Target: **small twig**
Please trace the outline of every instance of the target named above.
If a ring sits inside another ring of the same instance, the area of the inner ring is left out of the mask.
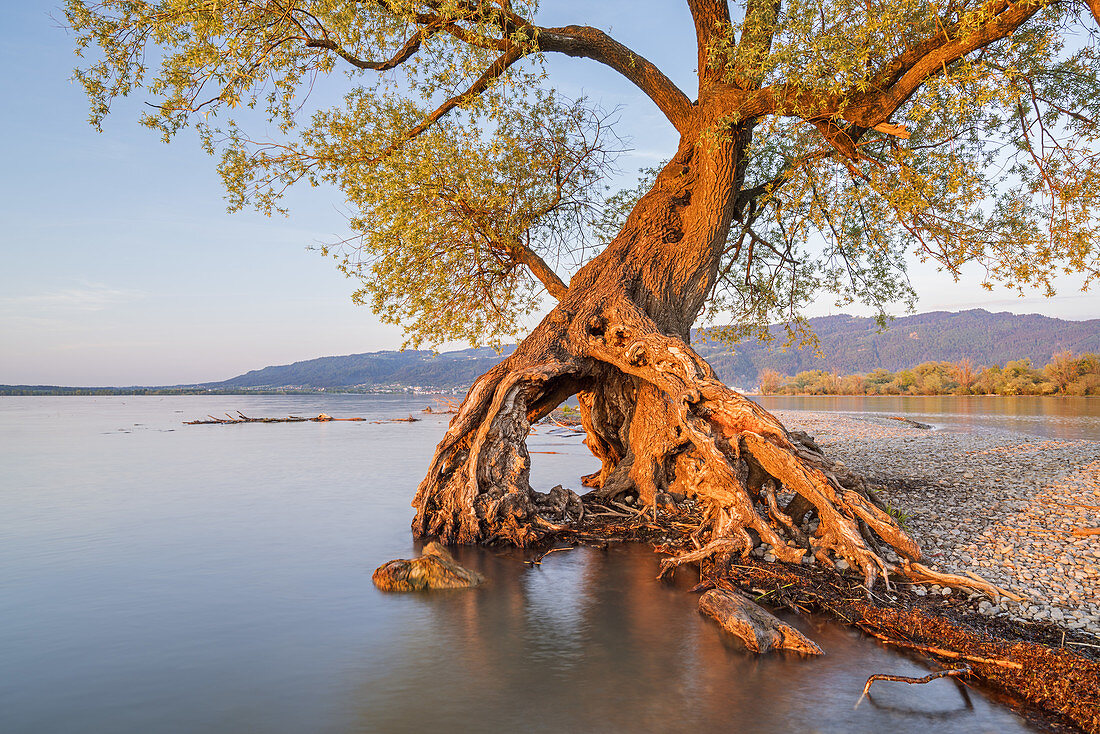
[[[632,517],[633,513],[629,514],[621,512],[600,504],[595,504],[592,506],[599,509],[599,511],[588,511],[595,516],[601,516],[608,515],[620,517]]]
[[[793,585],[795,583],[792,582],[773,590],[762,593],[754,599],[758,601],[769,595],[779,591],[783,589]]]
[[[1071,534],[1076,537],[1084,537],[1100,535],[1100,526],[1095,528],[1074,528]]]
[[[542,560],[548,555],[554,552],[573,550],[576,546],[562,546],[564,547],[559,547],[548,550],[542,554],[537,559],[529,560],[525,560],[524,563],[532,565],[541,565]]]
[[[1093,648],[1100,649],[1100,645],[1095,645],[1095,644],[1079,642],[1069,641],[1064,641],[1064,644],[1068,645],[1081,646]]]
[[[953,669],[935,672],[919,678],[904,676],[885,674],[876,674],[869,677],[858,700],[853,708],[857,708],[866,696],[873,682],[878,680],[898,682],[902,682],[910,684],[924,684],[936,679],[971,674],[971,669],[967,666],[957,669]]]
[[[1044,534],[1052,534],[1057,535],[1065,532],[1065,529],[1032,527],[1011,527],[1007,526],[1005,527],[997,528],[997,532],[1003,532],[1026,533],[1026,532]]]
[[[644,507],[640,509],[631,507],[625,504],[612,500],[611,499],[611,503],[625,511],[626,511],[632,514],[628,516],[635,516],[641,514],[645,511]]]

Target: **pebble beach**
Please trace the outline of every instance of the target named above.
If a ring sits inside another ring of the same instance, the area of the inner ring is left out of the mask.
[[[1055,625],[1095,636],[1100,645],[1100,535],[1076,537],[1072,531],[1100,526],[1100,440],[1055,440],[994,429],[924,429],[885,417],[789,410],[773,410],[786,427],[807,431],[829,456],[864,476],[873,485],[881,485],[880,496],[901,515],[905,527],[923,549],[926,563],[937,570],[958,573],[972,571],[996,585],[1026,598],[1020,603],[1001,598],[998,604],[975,594],[970,601],[980,614]],[[960,593],[956,590],[916,585],[907,588],[916,595]]]

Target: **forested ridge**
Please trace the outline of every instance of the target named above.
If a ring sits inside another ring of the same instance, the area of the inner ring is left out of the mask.
[[[817,350],[810,348],[781,350],[785,332],[780,324],[771,328],[776,340],[769,345],[756,340],[739,345],[735,351],[705,341],[703,332],[694,332],[697,348],[726,383],[747,388],[757,386],[761,370],[769,369],[789,376],[806,370],[819,369],[841,374],[866,373],[879,368],[895,371],[930,361],[957,361],[968,358],[977,365],[1005,364],[1011,360],[1030,359],[1034,365],[1045,365],[1055,353],[1070,351],[1074,353],[1100,352],[1100,320],[1070,321],[1035,315],[1017,315],[977,309],[955,313],[933,312],[894,319],[888,330],[880,332],[873,319],[839,315],[809,320],[821,343]],[[490,348],[445,352],[434,357],[431,351],[378,352],[321,358],[261,369],[218,383],[207,383],[208,387],[304,386],[329,388],[389,384],[455,387],[467,385],[500,359]]]
[[[959,362],[967,359],[977,368],[1027,359],[1037,369],[1049,363],[1054,355],[1063,352],[1079,354],[1100,352],[1100,319],[1072,321],[1036,315],[1017,315],[977,309],[955,313],[933,312],[894,319],[886,331],[880,331],[873,319],[840,315],[810,319],[820,346],[782,350],[785,332],[781,324],[771,327],[776,340],[769,344],[756,340],[739,345],[735,351],[706,341],[704,331],[692,332],[696,346],[725,382],[747,389],[755,388],[766,370],[787,377],[814,370],[837,375],[865,375],[880,369],[893,373],[929,362]],[[445,389],[464,388],[515,349],[509,344],[500,355],[488,347],[436,353],[427,350],[381,351],[319,358],[254,370],[224,381],[160,387],[78,387],[1,385],[0,394],[15,395],[56,394],[139,394],[147,391],[193,393],[289,388],[314,389],[382,389],[388,387],[421,386]]]

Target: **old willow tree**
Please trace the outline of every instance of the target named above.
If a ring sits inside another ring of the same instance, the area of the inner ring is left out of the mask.
[[[820,290],[880,306],[907,298],[903,259],[912,249],[956,275],[965,263],[979,263],[989,282],[1048,289],[1062,269],[1097,275],[1100,172],[1098,0],[748,0],[737,9],[720,0],[686,0],[695,35],[679,51],[696,66],[697,88],[682,89],[645,57],[594,26],[542,24],[536,3],[523,0],[70,0],[65,11],[84,62],[77,71],[98,126],[117,97],[139,93],[147,102],[143,122],[169,139],[190,125],[219,162],[232,206],[279,211],[281,193],[296,183],[335,185],[346,197],[357,236],[334,247],[340,266],[364,282],[356,297],[405,327],[412,343],[457,339],[494,343],[515,333],[547,294],[557,303],[508,358],[476,381],[439,445],[415,497],[415,534],[461,543],[504,541],[526,546],[562,529],[584,510],[573,494],[538,495],[529,487],[528,424],[578,393],[589,447],[603,467],[583,480],[601,498],[630,497],[646,507],[681,495],[694,501],[694,558],[725,558],[766,541],[780,560],[846,558],[871,583],[883,573],[916,569],[920,550],[854,477],[837,471],[768,413],[722,384],[689,343],[691,328],[705,311],[731,323],[726,336],[738,337],[777,317],[797,321],[799,304]],[[607,66],[643,92],[680,135],[669,161],[636,191],[603,198],[600,184],[617,146],[604,112],[563,98],[545,86],[556,54]],[[345,87],[338,105],[309,107],[336,85]],[[622,13],[646,13],[645,5],[624,4]]]

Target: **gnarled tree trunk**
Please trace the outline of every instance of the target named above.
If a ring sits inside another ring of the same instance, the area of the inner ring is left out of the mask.
[[[809,554],[825,564],[842,557],[861,570],[868,585],[888,570],[882,545],[893,547],[907,562],[920,560],[919,548],[871,498],[858,480],[839,480],[819,453],[796,443],[775,417],[717,380],[710,366],[689,345],[690,329],[712,287],[742,186],[741,154],[751,137],[750,125],[720,138],[684,141],[651,190],[637,204],[617,238],[573,278],[563,298],[514,353],[475,382],[437,449],[415,498],[415,534],[460,543],[508,542],[525,547],[560,531],[584,512],[573,498],[539,496],[529,485],[529,457],[524,443],[531,424],[573,394],[579,393],[587,445],[602,462],[602,470],[583,479],[600,498],[609,499],[630,495],[650,507],[664,491],[691,497],[702,509],[702,519],[693,537],[699,550],[681,557],[681,562],[748,553],[759,541],[770,544],[777,559],[794,562]]]

